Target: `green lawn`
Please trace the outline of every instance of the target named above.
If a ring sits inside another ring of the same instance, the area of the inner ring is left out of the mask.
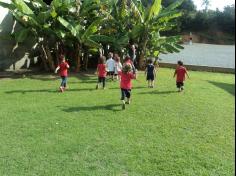
[[[26,78],[0,79],[0,176],[34,176],[38,175],[45,176],[150,176],[234,176],[234,166],[235,96],[235,76],[228,74],[197,72],[190,72],[191,79],[186,82],[186,90],[183,94],[176,93],[175,81],[172,77],[174,70],[166,69],[161,69],[158,75],[158,87],[154,89],[147,89],[144,75],[140,73],[138,80],[134,81],[133,98],[132,104],[124,111],[121,110],[120,97],[120,91],[117,83],[108,82],[108,90],[95,90],[96,82],[96,77],[86,75],[78,77],[71,76],[69,80],[70,90],[62,95],[56,91],[61,80],[48,76],[26,76]]]

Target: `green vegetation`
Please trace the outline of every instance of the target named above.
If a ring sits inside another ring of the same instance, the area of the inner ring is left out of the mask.
[[[169,34],[183,34],[187,33],[189,36],[189,32],[193,32],[195,35],[199,35],[203,37],[202,41],[213,44],[235,44],[235,6],[226,6],[223,11],[218,10],[220,9],[212,10],[207,9],[211,3],[211,0],[202,0],[205,10],[197,11],[193,1],[191,0],[185,0],[182,5],[177,8],[182,10],[184,14],[180,18],[176,19],[178,24],[176,29],[166,33]],[[163,6],[167,6],[176,0],[163,0]],[[204,32],[204,36],[200,35]],[[212,39],[211,36],[215,36]]]
[[[9,9],[15,19],[22,27],[19,31],[15,31],[12,35],[18,43],[22,43],[30,36],[37,45],[33,49],[39,51],[31,53],[40,53],[45,70],[49,70],[53,71],[58,63],[58,58],[60,54],[64,54],[68,55],[72,58],[71,62],[76,71],[80,70],[82,65],[84,69],[87,69],[89,56],[96,55],[107,54],[109,50],[117,52],[122,55],[127,54],[131,45],[137,44],[137,58],[139,63],[139,67],[142,67],[145,57],[150,55],[156,57],[160,53],[177,52],[184,48],[177,43],[181,40],[180,36],[173,36],[167,37],[160,35],[161,32],[170,30],[177,25],[174,20],[182,15],[181,11],[176,9],[181,5],[184,0],[178,0],[166,7],[161,5],[162,0],[153,0],[148,7],[144,6],[142,2],[137,0],[91,0],[87,1],[73,0],[54,0],[48,5],[41,0],[26,1],[22,0],[14,0],[9,4],[0,1],[0,5]]]
[[[191,79],[186,82],[186,91],[182,94],[177,93],[175,87],[175,81],[172,77],[173,70],[162,68],[158,74],[158,86],[154,89],[148,89],[142,71],[139,75],[138,81],[134,81],[133,101],[126,111],[121,111],[119,86],[117,82],[108,82],[108,90],[95,90],[97,77],[85,74],[78,76],[70,76],[69,81],[69,90],[63,94],[57,92],[56,88],[61,81],[53,76],[43,75],[28,75],[24,78],[18,78],[1,79],[0,84],[0,95],[1,99],[0,124],[1,129],[0,138],[0,175],[66,175],[70,176],[77,175],[87,176],[96,175],[143,175],[180,176],[213,175],[228,176],[234,174],[234,149],[235,95],[235,75],[198,72],[190,72]]]

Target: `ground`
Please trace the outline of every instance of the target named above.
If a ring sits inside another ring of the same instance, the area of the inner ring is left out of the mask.
[[[56,89],[59,83],[59,79],[55,79],[54,76],[39,75],[27,76],[23,78],[7,79],[0,79],[0,127],[1,131],[0,136],[0,175],[10,176],[19,175],[40,175],[45,176],[60,175],[103,176],[107,175],[124,176],[229,176],[234,175],[234,153],[235,107],[235,75],[199,72],[190,72],[191,79],[186,82],[186,91],[181,94],[176,92],[175,81],[172,77],[173,70],[167,69],[161,69],[158,75],[158,86],[153,89],[146,88],[144,73],[140,73],[138,80],[134,81],[133,98],[132,104],[123,112],[119,101],[120,95],[118,84],[109,82],[106,90],[95,90],[96,82],[96,77],[85,75],[77,77],[72,75],[69,81],[69,90],[63,94],[58,93]]]

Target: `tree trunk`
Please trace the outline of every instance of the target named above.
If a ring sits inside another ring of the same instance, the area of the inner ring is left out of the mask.
[[[84,68],[87,72],[88,69],[88,66],[89,56],[87,52],[87,50],[84,56]]]
[[[57,64],[58,66],[60,62],[60,58],[59,60],[61,53],[60,48],[60,44],[58,41],[56,44],[56,58]]]
[[[47,44],[42,44],[42,49],[44,53],[45,57],[47,60],[48,61],[50,70],[53,71],[55,70],[55,67],[52,55],[51,54],[50,50]]]
[[[43,64],[44,70],[48,72],[49,70],[49,69],[45,55],[44,51],[43,53],[43,48],[40,53],[41,53],[40,56],[41,59]]]
[[[81,65],[81,48],[79,44],[77,45],[76,46],[76,50],[75,54],[76,60],[76,67],[75,71],[76,73],[80,71]]]
[[[146,51],[148,40],[147,36],[144,36],[144,39],[140,41],[142,41],[142,42],[139,46],[141,47],[137,50],[139,51],[138,54],[138,65],[139,69],[143,69],[144,67],[144,63],[146,52]]]

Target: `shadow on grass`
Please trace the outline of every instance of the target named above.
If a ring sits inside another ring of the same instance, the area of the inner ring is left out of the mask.
[[[39,90],[19,90],[7,91],[4,93],[8,94],[12,94],[19,93],[23,94],[30,93],[60,93],[59,90],[47,89],[43,89]],[[75,92],[86,91],[91,91],[89,92],[94,91],[95,91],[95,89],[91,89],[87,88],[89,89],[68,89],[64,92],[66,93],[67,92]]]
[[[234,96],[235,96],[235,84],[221,83],[221,82],[207,81],[210,83],[216,86],[217,87],[218,87],[226,91]]]
[[[119,104],[108,104],[110,105],[98,106],[90,106],[84,107],[86,106],[76,107],[71,107],[66,109],[62,109],[62,111],[69,113],[74,112],[89,111],[105,110],[116,112],[118,111],[122,111],[121,109],[121,105]],[[117,109],[117,107],[120,107],[120,109]]]
[[[172,94],[176,94],[179,92],[175,91],[162,91],[154,90],[156,91],[148,92],[143,92],[139,94],[154,94],[161,95]]]

